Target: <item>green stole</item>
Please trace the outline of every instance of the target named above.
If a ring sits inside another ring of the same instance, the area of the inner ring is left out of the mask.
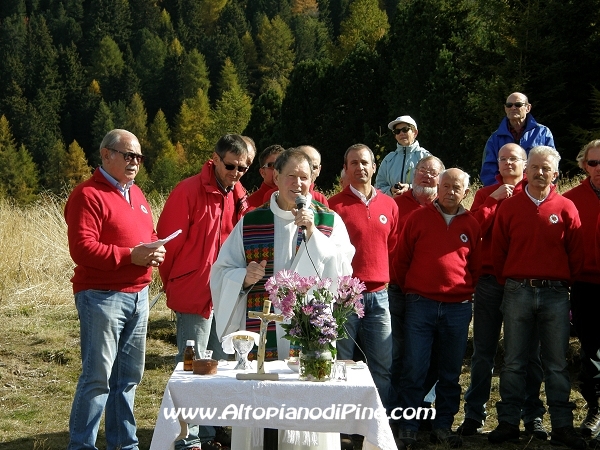
[[[270,208],[270,202],[267,203],[246,214],[243,219],[243,243],[247,265],[252,261],[259,263],[266,259],[265,276],[250,289],[247,296],[247,311],[262,311],[264,300],[268,299],[268,294],[264,287],[266,282],[273,274],[275,252],[274,247],[274,215]],[[334,213],[322,204],[313,200],[310,207],[314,210],[315,227],[329,238],[333,230],[334,220]],[[275,323],[271,322],[268,326],[267,333],[267,341],[265,351],[265,360],[278,360]],[[246,330],[259,333],[260,328],[260,319],[246,318]],[[296,243],[296,252],[298,251],[302,242],[302,232],[299,228]],[[291,345],[290,356],[298,356],[299,346]],[[254,351],[249,355],[251,360],[256,358],[256,352]]]

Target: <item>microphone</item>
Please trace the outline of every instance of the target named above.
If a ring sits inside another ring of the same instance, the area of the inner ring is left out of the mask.
[[[296,208],[299,210],[304,208],[307,202],[307,198],[306,197],[302,195],[298,195],[295,199]],[[303,237],[305,240],[305,232],[306,228],[303,224],[300,228],[302,231]]]

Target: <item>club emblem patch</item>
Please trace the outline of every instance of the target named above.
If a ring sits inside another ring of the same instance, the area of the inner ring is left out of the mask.
[[[386,216],[382,214],[383,215],[380,215],[379,219],[382,224],[386,224],[388,220]]]
[[[460,237],[461,241],[465,243],[468,242],[468,238],[466,234],[464,234],[464,233],[460,235]]]
[[[145,214],[148,214],[148,211],[144,205],[141,205],[140,208]]]
[[[559,219],[557,215],[555,214],[551,214],[549,218],[550,223],[554,224],[558,223]]]

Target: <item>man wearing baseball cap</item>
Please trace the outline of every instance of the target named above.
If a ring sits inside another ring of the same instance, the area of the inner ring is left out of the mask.
[[[385,193],[393,197],[400,195],[408,189],[412,183],[416,166],[419,160],[426,156],[430,155],[430,152],[420,146],[416,138],[418,134],[418,129],[416,121],[408,115],[404,115],[397,118],[388,124],[388,128],[391,130],[395,137],[397,144],[395,151],[389,153],[380,164],[376,179],[376,187]]]

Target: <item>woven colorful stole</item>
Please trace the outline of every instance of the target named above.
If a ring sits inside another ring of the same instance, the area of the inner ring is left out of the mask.
[[[259,262],[266,260],[265,276],[251,288],[247,297],[247,311],[262,311],[264,300],[268,298],[268,294],[265,290],[264,286],[267,280],[273,275],[274,259],[274,216],[269,202],[244,215],[243,236],[244,249],[247,264],[252,261]],[[333,230],[334,217],[333,212],[320,203],[313,201],[310,207],[314,210],[315,225],[325,236],[329,237]],[[267,329],[267,340],[265,350],[265,360],[278,360],[275,322],[270,322]],[[259,333],[261,320],[246,318],[246,330]],[[300,346],[291,345],[289,356],[298,356]],[[302,234],[299,229],[296,245],[296,251],[300,247],[302,240]],[[256,358],[256,352],[254,349],[249,356],[250,360]]]

